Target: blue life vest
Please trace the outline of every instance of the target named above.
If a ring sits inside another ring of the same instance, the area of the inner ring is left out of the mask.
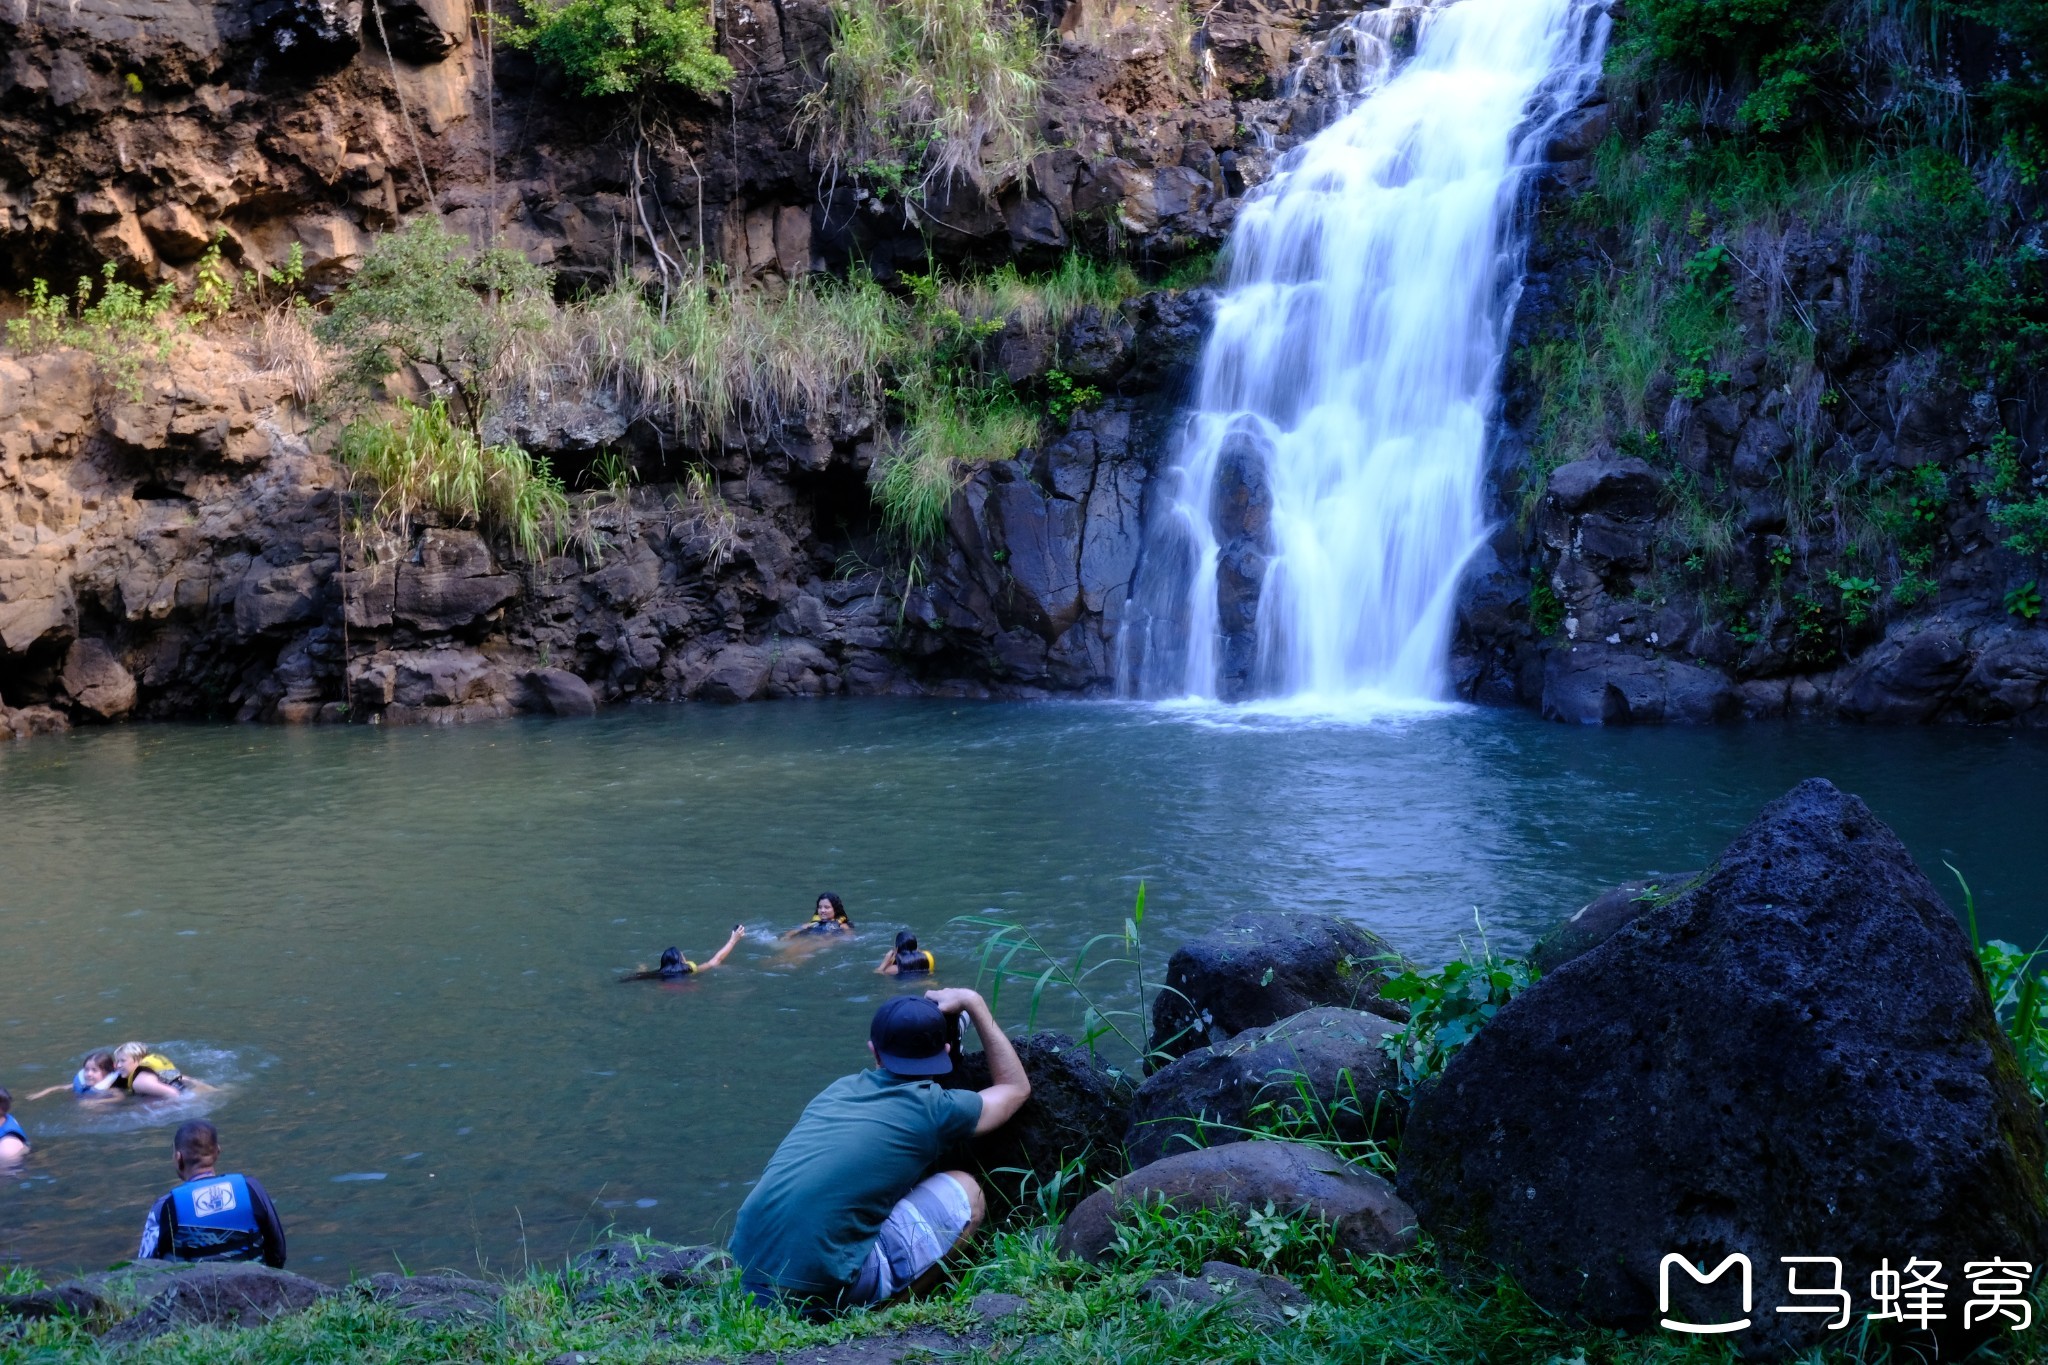
[[[263,1245],[254,1202],[245,1179],[237,1173],[223,1176],[205,1177],[181,1185],[170,1193],[175,1207],[175,1232],[170,1254],[173,1259],[196,1261],[260,1259]]]
[[[24,1145],[28,1145],[29,1141],[27,1134],[16,1119],[11,1114],[0,1120],[0,1140],[9,1137],[14,1137],[20,1140]]]

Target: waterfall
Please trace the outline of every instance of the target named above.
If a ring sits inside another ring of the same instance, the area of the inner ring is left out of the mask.
[[[1597,78],[1607,21],[1591,0],[1422,0],[1368,12],[1348,22],[1323,55],[1339,67],[1350,108],[1284,159],[1272,180],[1247,202],[1227,246],[1225,281],[1163,511],[1154,517],[1127,639],[1144,694],[1218,699],[1281,698],[1310,710],[1378,709],[1441,698],[1459,571],[1488,531],[1481,501],[1487,434],[1520,267],[1517,198],[1556,121],[1583,100]]]

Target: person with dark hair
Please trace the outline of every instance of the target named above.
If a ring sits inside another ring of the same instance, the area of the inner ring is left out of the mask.
[[[69,1083],[45,1088],[26,1096],[31,1102],[68,1090],[81,1100],[119,1099],[118,1084],[120,1077],[116,1060],[112,1051],[96,1050],[85,1058]]]
[[[906,929],[897,934],[894,947],[886,954],[876,970],[878,974],[897,975],[928,975],[935,970],[935,958],[929,951],[920,949],[916,935]]]
[[[874,1305],[928,1289],[938,1280],[943,1260],[968,1241],[986,1214],[986,1197],[974,1176],[956,1169],[934,1169],[945,1154],[971,1135],[990,1132],[1009,1120],[1029,1097],[1031,1086],[1020,1060],[979,994],[962,988],[889,999],[873,1015],[868,1046],[875,1068],[835,1081],[807,1105],[738,1212],[730,1247],[742,1270],[742,1284],[764,1305],[781,1296],[807,1308],[829,1310]],[[942,1088],[934,1079],[953,1070],[952,1032],[962,1014],[974,1025],[989,1062],[991,1085],[979,1091]]]
[[[181,1184],[158,1200],[147,1216],[137,1257],[194,1261],[260,1261],[276,1269],[286,1263],[286,1241],[280,1218],[268,1194],[255,1178],[237,1174],[218,1175],[219,1139],[214,1125],[197,1119],[178,1127],[172,1147]]]
[[[20,1124],[11,1114],[12,1096],[5,1088],[0,1088],[0,1165],[13,1165],[24,1159],[32,1148],[26,1133]]]
[[[678,947],[671,946],[662,952],[657,969],[652,970],[641,969],[621,978],[622,982],[646,980],[679,981],[689,976],[721,966],[744,935],[744,925],[735,924],[724,945],[710,958],[701,964],[683,958]]]
[[[855,926],[848,915],[840,896],[830,891],[818,895],[813,918],[805,924],[782,935],[785,940],[813,934],[852,934],[855,930]]]

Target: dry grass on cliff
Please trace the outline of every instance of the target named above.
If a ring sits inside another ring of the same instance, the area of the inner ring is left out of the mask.
[[[617,394],[634,414],[660,420],[709,444],[723,443],[736,423],[749,415],[770,418],[824,413],[836,400],[871,406],[880,402],[882,367],[903,349],[902,322],[890,297],[864,277],[843,284],[803,281],[779,296],[705,286],[670,296],[665,309],[650,304],[635,285],[623,282],[601,295],[558,309],[549,327],[530,341],[513,363],[523,388],[553,388],[560,380]]]
[[[1022,11],[991,0],[837,0],[833,7],[836,29],[833,51],[825,60],[824,84],[803,102],[799,126],[830,165],[885,189],[915,197],[958,176],[982,187],[1016,180],[1039,149],[1037,106],[1044,49],[1036,25]]]

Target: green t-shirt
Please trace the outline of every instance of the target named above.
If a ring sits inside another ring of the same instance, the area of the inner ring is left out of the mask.
[[[925,1176],[948,1149],[972,1134],[983,1112],[980,1094],[970,1090],[948,1090],[927,1079],[902,1078],[877,1069],[839,1079],[813,1099],[778,1148],[737,1216],[730,1248],[751,1283],[804,1293],[826,1295],[852,1283],[893,1207]]]

